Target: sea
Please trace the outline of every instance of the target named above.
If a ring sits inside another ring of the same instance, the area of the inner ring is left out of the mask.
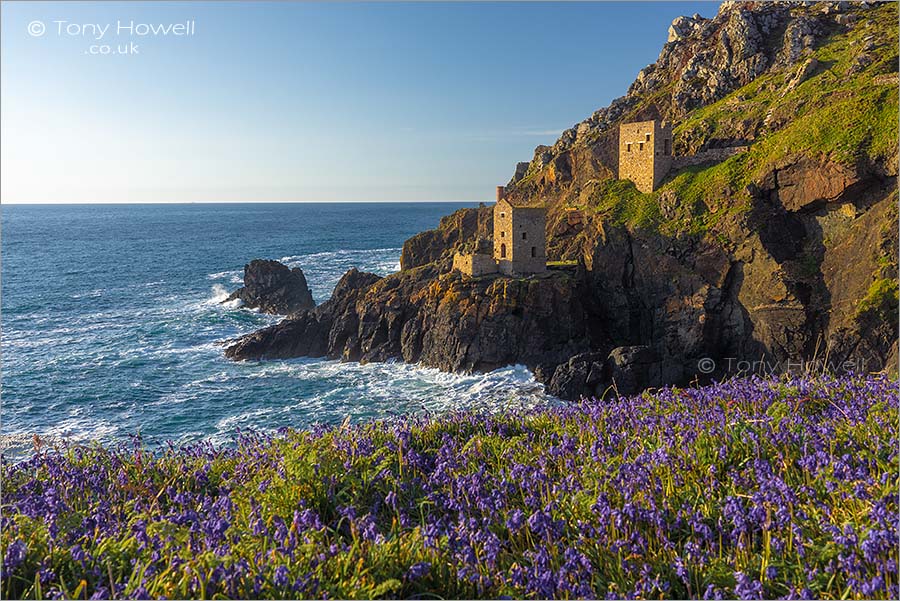
[[[398,270],[402,242],[417,232],[436,227],[440,218],[469,203],[246,203],[238,204],[8,205],[0,206],[2,266],[0,306],[2,369],[0,396],[0,450],[14,454],[30,446],[34,434],[46,441],[111,444],[140,435],[145,445],[183,444],[204,440],[227,444],[238,430],[274,431],[282,427],[307,428],[314,424],[391,418],[408,413],[434,414],[467,408],[491,411],[552,401],[524,366],[511,366],[485,374],[451,374],[401,362],[362,364],[316,359],[234,362],[223,357],[223,342],[281,320],[222,300],[242,284],[243,265],[255,258],[275,259],[304,271],[317,304],[327,300],[340,277],[351,267],[385,276]]]

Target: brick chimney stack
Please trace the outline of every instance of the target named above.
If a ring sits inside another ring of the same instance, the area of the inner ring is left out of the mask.
[[[496,189],[496,201],[498,202],[505,198],[505,187],[503,186],[497,186]]]

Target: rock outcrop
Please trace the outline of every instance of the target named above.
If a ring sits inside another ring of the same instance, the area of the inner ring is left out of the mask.
[[[304,274],[300,268],[290,268],[275,260],[255,259],[244,266],[244,286],[232,293],[224,302],[240,299],[247,308],[257,308],[263,313],[286,315],[300,310],[314,308],[315,304]]]
[[[453,252],[485,252],[490,254],[492,248],[493,226],[493,213],[491,208],[483,206],[479,208],[468,208],[462,209],[442,218],[438,228],[419,233],[406,241],[402,247],[400,263],[402,270],[415,268],[431,263],[439,263],[444,270],[450,269]]]
[[[521,363],[535,369],[545,366],[553,367],[591,346],[588,318],[576,277],[562,271],[524,279],[495,276],[473,279],[454,273],[439,274],[433,265],[381,277],[352,270],[342,277],[330,300],[313,310],[299,312],[274,325],[234,341],[226,348],[226,356],[235,359],[269,359],[302,356],[325,357],[364,362],[398,359],[455,372],[489,371],[508,364]]]

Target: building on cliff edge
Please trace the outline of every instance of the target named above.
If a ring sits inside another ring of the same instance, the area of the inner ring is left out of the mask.
[[[496,203],[493,212],[493,256],[482,253],[455,253],[452,268],[470,276],[480,276],[495,273],[516,276],[546,272],[546,206],[529,206],[516,204],[506,197],[504,186],[498,186]]]
[[[651,193],[657,188],[669,171],[672,161],[672,127],[668,124],[655,119],[649,121],[626,123],[620,125],[619,136],[619,179],[630,179],[642,193]]]
[[[692,166],[722,162],[733,155],[748,151],[749,147],[745,144],[703,150],[690,155],[675,156],[673,150],[673,135],[671,125],[658,120],[620,124],[619,135],[619,153],[618,178],[631,180],[642,193],[654,192],[670,172]]]

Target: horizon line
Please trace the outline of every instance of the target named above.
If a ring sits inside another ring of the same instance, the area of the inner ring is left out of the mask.
[[[96,206],[107,205],[177,205],[200,204],[377,204],[399,204],[428,203],[432,204],[443,203],[487,203],[494,202],[494,200],[298,200],[294,201],[272,200],[260,201],[238,200],[216,200],[214,201],[152,201],[128,202],[34,202],[0,201],[0,206],[70,206],[82,205]]]

